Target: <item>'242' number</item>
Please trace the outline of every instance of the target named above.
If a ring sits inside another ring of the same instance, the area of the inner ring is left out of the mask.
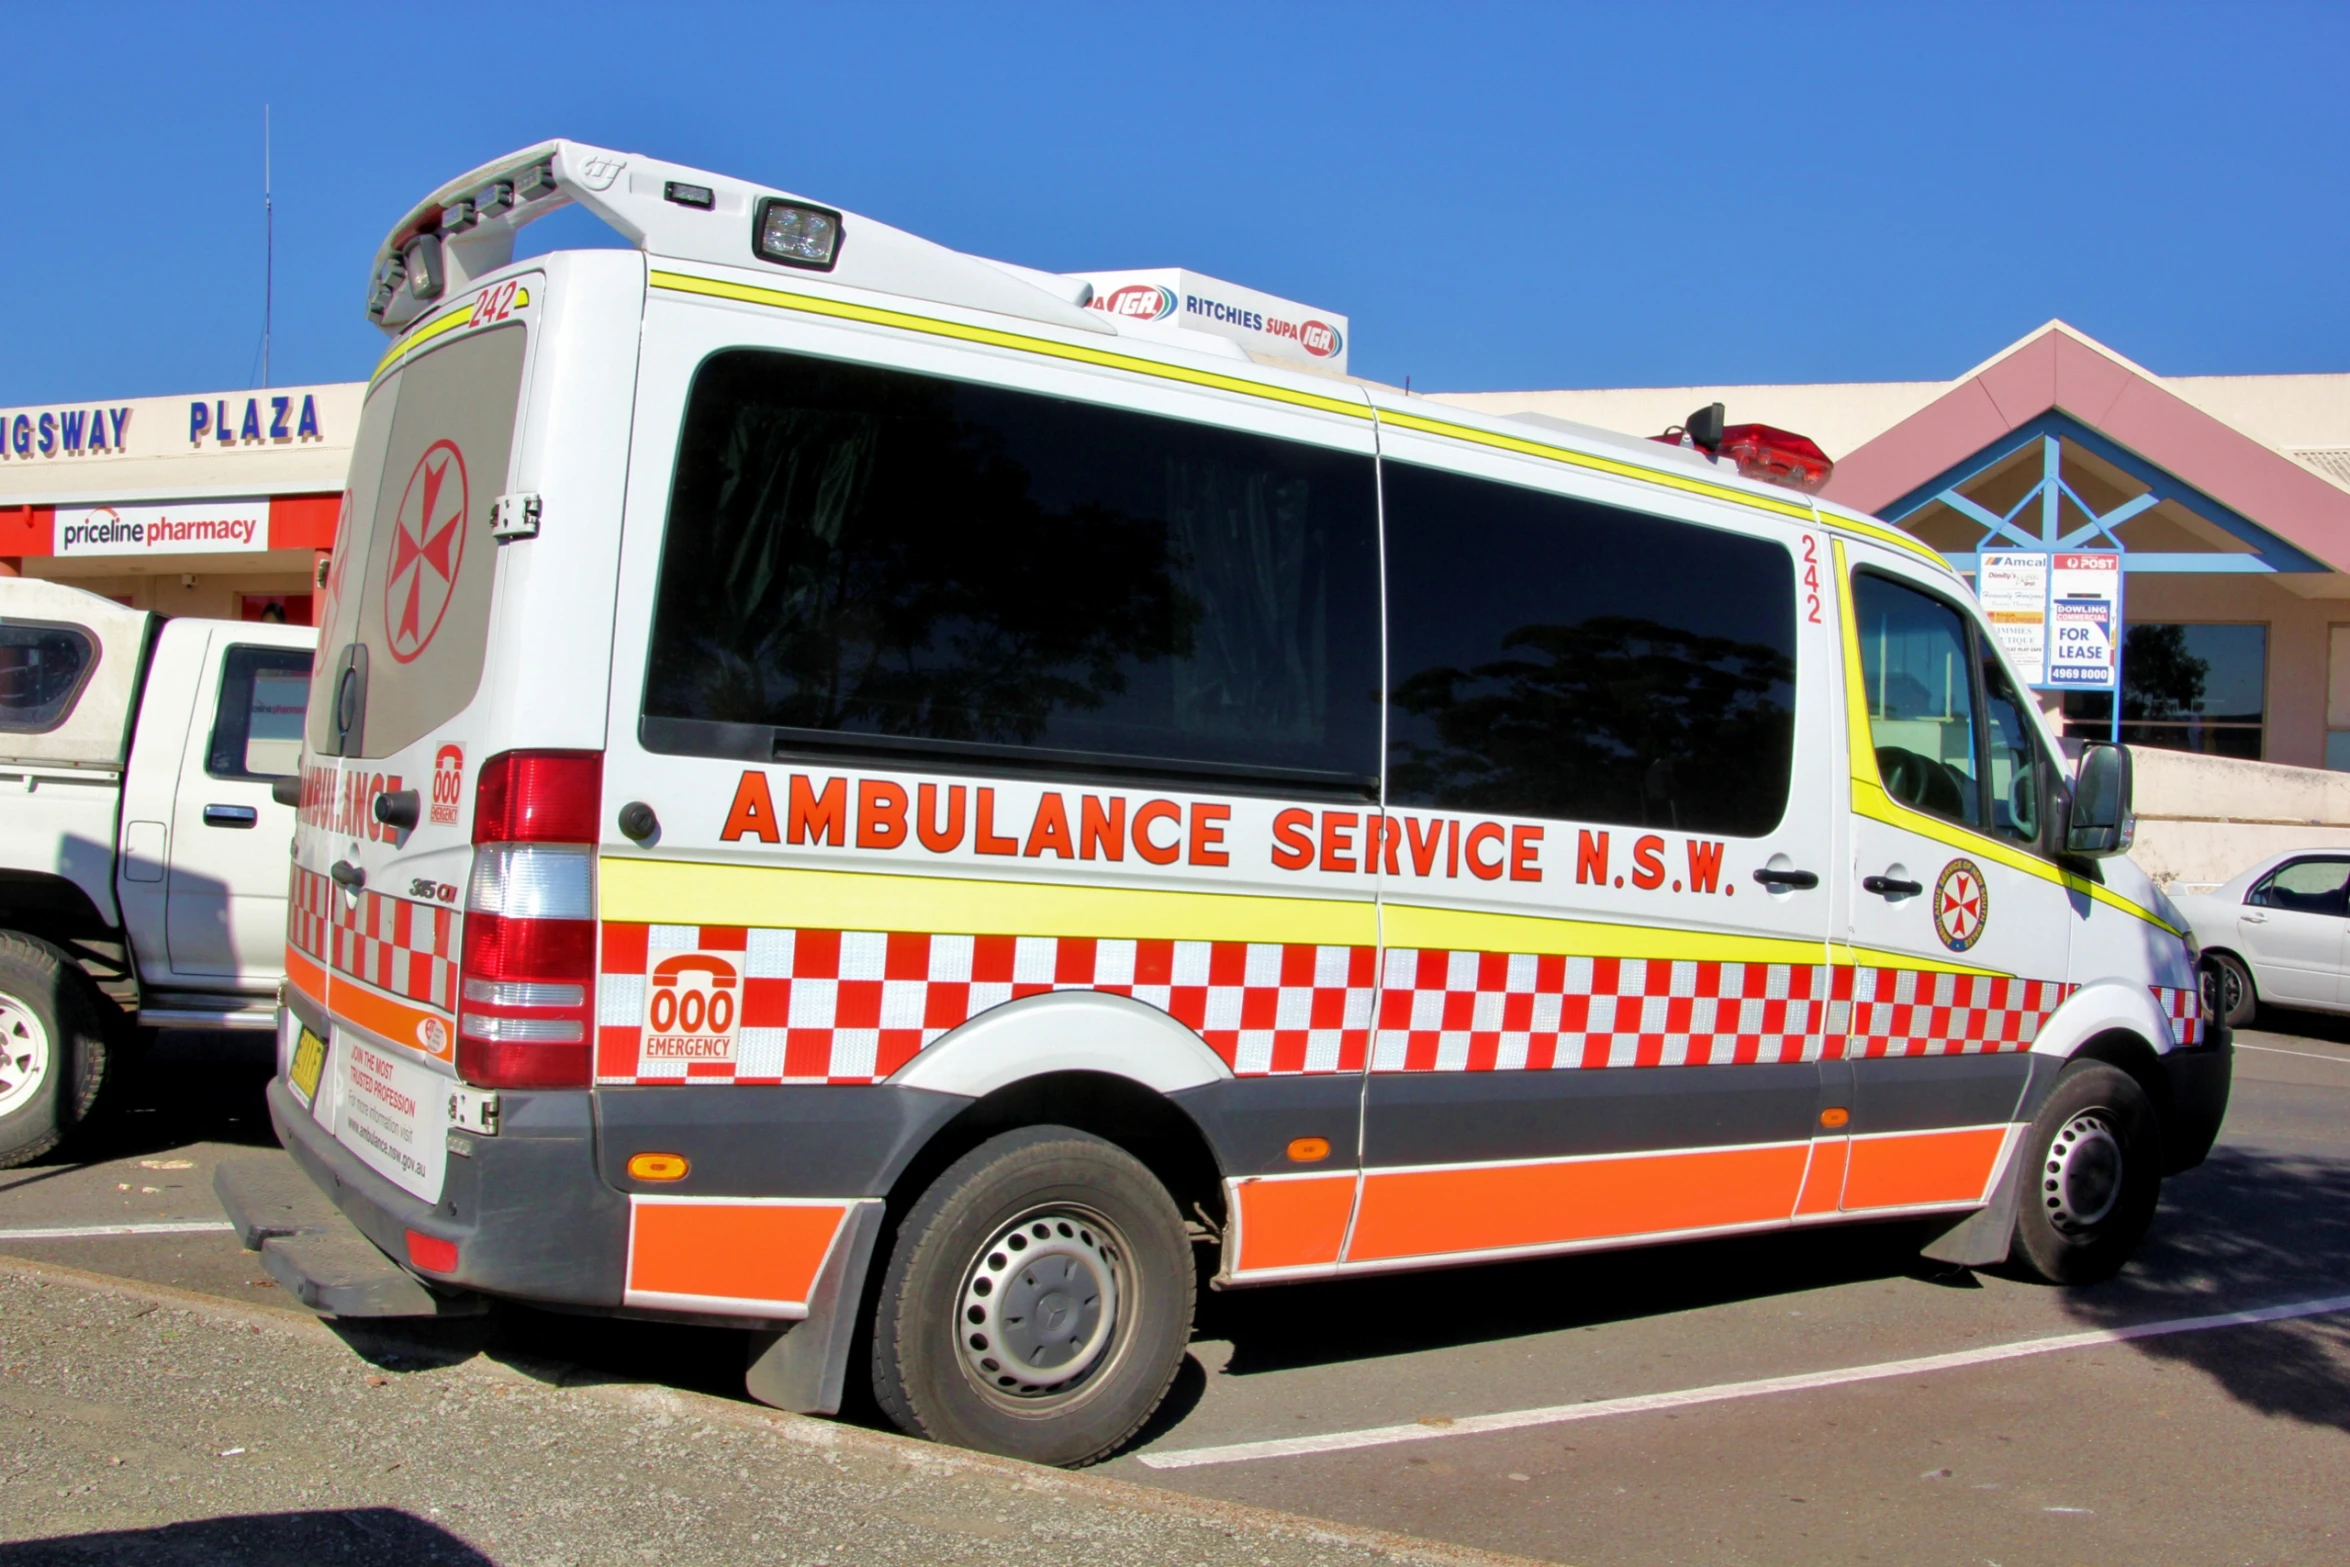
[[[1802,577],[1807,623],[1822,624],[1822,616],[1816,538],[1810,535],[1803,535],[1804,567]]]

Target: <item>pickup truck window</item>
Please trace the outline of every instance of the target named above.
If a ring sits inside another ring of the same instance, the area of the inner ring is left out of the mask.
[[[206,760],[207,774],[221,779],[262,779],[296,774],[312,667],[312,653],[299,648],[235,645],[227,651],[217,711]]]
[[[53,729],[65,721],[98,661],[97,645],[88,633],[76,627],[38,622],[0,621],[0,732],[37,733]]]

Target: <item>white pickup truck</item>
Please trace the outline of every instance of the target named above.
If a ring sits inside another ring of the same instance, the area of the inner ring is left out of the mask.
[[[159,617],[56,582],[0,578],[0,1169],[36,1158],[69,1134],[96,1102],[110,1054],[152,1027],[271,1029],[282,974],[294,807],[277,796],[292,793],[316,635],[309,627]]]

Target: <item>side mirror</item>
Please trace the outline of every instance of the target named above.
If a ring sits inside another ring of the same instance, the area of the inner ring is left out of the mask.
[[[2089,742],[2084,746],[2077,768],[2065,839],[2066,853],[2087,857],[2104,857],[2126,853],[2134,841],[2135,826],[2132,761],[2127,748],[2106,742]]]

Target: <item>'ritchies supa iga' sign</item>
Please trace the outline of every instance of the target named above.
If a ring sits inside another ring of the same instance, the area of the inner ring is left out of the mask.
[[[222,394],[79,403],[0,410],[0,463],[42,463],[106,457],[199,455],[217,452],[349,444],[351,431],[330,426],[349,423],[360,387],[304,387]]]

